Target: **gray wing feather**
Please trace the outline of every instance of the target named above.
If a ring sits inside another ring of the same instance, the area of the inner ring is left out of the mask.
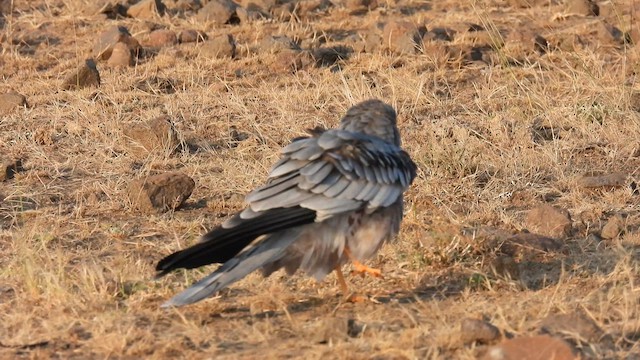
[[[376,193],[372,200],[369,201],[369,207],[385,207],[384,204],[391,203],[395,202],[400,194],[402,189],[396,186],[391,186],[387,185],[382,187],[379,192]]]
[[[331,174],[325,180],[327,181],[324,181],[311,188],[311,191],[316,194],[322,193],[339,182],[344,179],[342,175],[337,171],[335,171]]]
[[[307,165],[302,168],[299,172],[299,174],[304,176],[308,176],[312,175],[316,173],[321,169],[328,164],[326,161],[316,161],[314,162],[308,162]]]
[[[373,170],[375,174],[377,182],[383,183],[385,184],[389,184],[389,180],[387,176],[386,171],[384,168],[376,167],[372,167]]]
[[[289,160],[272,169],[269,175],[270,178],[273,178],[284,175],[291,172],[299,169],[308,164],[308,161],[288,159]]]
[[[305,190],[312,190],[314,193],[319,193],[323,191],[334,184],[342,178],[342,174],[338,171],[334,171],[324,179],[321,184],[314,183],[305,179],[300,182],[299,187]],[[312,189],[317,189],[313,190]]]
[[[386,198],[384,202],[380,205],[383,207],[387,207],[390,206],[396,202],[403,192],[403,188],[401,188],[397,186],[393,186],[394,192]]]
[[[409,181],[408,179],[409,175],[405,173],[406,172],[402,169],[397,169],[396,168],[395,173],[396,171],[398,182],[399,180],[403,188],[405,188],[409,186]]]
[[[377,178],[375,174],[375,171],[370,167],[367,166],[363,168],[364,172],[364,176],[368,182],[376,182]]]
[[[332,130],[333,131],[328,131],[323,133],[317,140],[317,144],[325,150],[329,150],[337,148],[344,144],[344,140],[338,136],[335,135],[336,131]]]
[[[315,163],[310,164],[308,172],[306,167],[300,170],[300,174],[306,178],[306,180],[315,183],[321,183],[329,174],[333,169],[332,163],[325,162],[321,162],[322,166],[318,169]]]
[[[272,197],[264,199],[259,201],[251,202],[249,205],[253,211],[259,212],[260,211],[265,211],[270,209],[283,207],[285,208],[299,205],[303,201],[313,196],[314,194],[295,188],[296,189],[291,189],[285,192],[278,193]]]
[[[346,172],[351,172],[354,170],[354,166],[350,159],[345,159],[341,157],[338,157],[339,164],[342,170],[343,170]]]
[[[246,201],[251,202],[259,201],[268,198],[292,188],[297,186],[299,179],[298,177],[294,177],[286,181],[281,182],[273,186],[269,186],[264,188],[259,189],[251,193],[246,197]]]
[[[317,211],[323,211],[328,209],[342,207],[346,205],[346,204],[361,203],[352,199],[329,199],[323,195],[317,195],[313,197],[306,200],[301,203],[301,206],[314,209]]]
[[[364,178],[366,177],[364,168],[363,167],[359,162],[355,161],[353,161],[352,164],[354,171],[356,174],[358,178]]]
[[[370,187],[363,189],[363,191],[355,198],[358,200],[363,200],[367,201],[373,198],[374,197],[376,193],[380,191],[381,185],[377,183],[370,183],[371,185]]]
[[[399,182],[398,175],[401,172],[397,169],[393,167],[388,167],[390,168],[386,168],[387,175],[391,184],[396,183],[398,180]]]
[[[303,138],[305,139],[300,139],[292,142],[281,150],[282,155],[283,154],[289,154],[297,151],[306,146],[308,146],[309,142],[312,142],[312,139],[308,138]]]
[[[249,207],[241,212],[223,222],[222,227],[228,229],[232,228],[241,224],[243,220],[254,218],[262,214],[254,211]],[[202,240],[206,239],[203,236],[201,239]]]
[[[310,146],[301,149],[290,155],[291,159],[302,160],[310,160],[308,161],[314,160],[320,157],[324,153],[323,149],[319,146],[313,145],[315,146]]]
[[[339,205],[338,204],[334,204],[335,206],[331,208],[325,210],[330,216],[334,216],[334,214],[338,213],[342,213],[355,210],[362,207],[363,202],[350,200],[350,201],[344,203]]]
[[[355,180],[350,182],[346,189],[345,189],[339,194],[338,198],[355,199],[357,195],[361,192],[364,187],[366,186],[364,181],[359,180]]]
[[[332,198],[336,197],[344,190],[348,187],[351,182],[350,180],[343,176],[340,180],[323,192],[324,195],[330,198]]]

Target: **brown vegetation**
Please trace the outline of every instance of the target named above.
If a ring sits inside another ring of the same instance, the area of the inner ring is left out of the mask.
[[[287,358],[470,359],[489,354],[486,350],[508,337],[520,340],[503,343],[503,349],[548,343],[586,358],[634,358],[640,351],[640,197],[636,183],[640,161],[640,34],[637,1],[419,1],[415,0],[367,1],[144,1],[140,3],[55,0],[51,1],[0,1],[0,356],[32,358],[166,358]],[[181,309],[161,310],[158,305],[211,269],[175,273],[155,282],[153,267],[160,258],[197,240],[202,233],[242,208],[243,195],[262,181],[282,145],[316,126],[334,127],[349,105],[370,97],[382,98],[398,110],[403,143],[421,170],[406,198],[406,215],[398,241],[386,247],[368,264],[382,269],[386,279],[350,278],[352,286],[371,298],[366,304],[345,304],[332,275],[321,284],[300,274],[290,277],[277,273],[265,280],[255,273],[212,299]],[[150,175],[179,172],[196,181],[192,194],[181,207],[162,214],[142,214],[126,195],[131,183]],[[139,137],[159,117],[167,129],[156,133],[156,147]],[[85,87],[79,74],[90,74]]]

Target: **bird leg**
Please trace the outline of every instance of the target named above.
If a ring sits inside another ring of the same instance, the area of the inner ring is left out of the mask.
[[[335,270],[337,277],[339,287],[345,296],[349,291],[348,286],[345,280],[340,266],[338,266],[340,265],[336,266]]]
[[[384,278],[380,269],[371,268],[363,264],[358,260],[354,259],[349,249],[346,246],[344,251],[347,256],[351,261],[354,267],[355,268],[351,271],[351,275],[358,274],[363,277],[367,274],[374,277],[379,278]]]
[[[365,302],[367,299],[364,297],[355,293],[349,294],[348,286],[344,278],[340,265],[337,265],[335,269],[339,286],[340,286],[342,292],[348,302],[354,303],[358,303]]]

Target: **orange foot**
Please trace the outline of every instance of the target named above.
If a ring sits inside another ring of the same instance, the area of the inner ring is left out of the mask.
[[[384,278],[380,269],[371,268],[363,264],[356,260],[352,261],[354,268],[355,269],[351,271],[351,275],[358,274],[362,276],[363,277],[367,274],[374,277],[379,278]]]
[[[345,300],[350,303],[363,303],[368,302],[369,299],[365,296],[354,293],[345,298],[347,299]]]

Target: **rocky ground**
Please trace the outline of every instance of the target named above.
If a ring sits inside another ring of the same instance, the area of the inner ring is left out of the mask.
[[[640,359],[640,196],[636,181],[640,167],[640,32],[637,1],[538,0],[434,1],[400,0],[277,0],[9,1],[0,1],[0,350],[3,358],[261,358],[446,359]],[[198,236],[242,208],[243,195],[262,181],[279,148],[314,126],[333,127],[349,105],[371,97],[379,97],[396,107],[404,145],[419,166],[419,175],[406,197],[406,216],[398,241],[384,248],[369,264],[382,269],[385,279],[351,277],[351,286],[371,300],[360,304],[345,303],[332,274],[322,284],[298,274],[292,277],[278,273],[265,280],[255,273],[212,299],[184,308],[163,311],[158,305],[212,269],[181,272],[153,281],[155,261],[197,240]]]

